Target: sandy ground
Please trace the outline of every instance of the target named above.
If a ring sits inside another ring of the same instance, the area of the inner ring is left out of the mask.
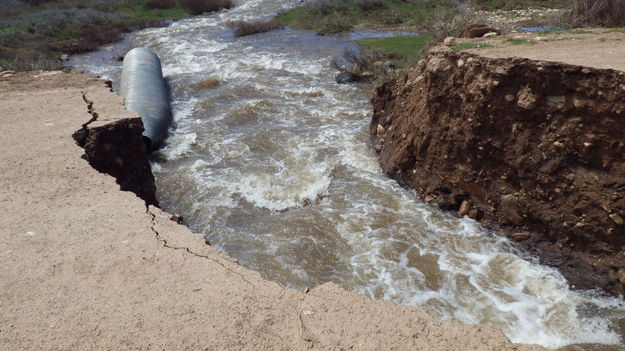
[[[74,143],[70,135],[90,119],[84,97],[94,102],[94,109],[100,116],[96,125],[134,116],[124,110],[119,97],[109,92],[102,81],[89,76],[56,72],[26,74],[0,75],[0,175],[0,333],[0,350],[97,350],[108,349],[157,350],[297,350],[301,349],[356,350],[539,350],[533,346],[511,345],[496,327],[489,325],[470,326],[455,322],[439,324],[423,310],[369,299],[343,290],[332,284],[325,284],[306,293],[288,290],[262,279],[259,274],[239,266],[225,254],[204,244],[202,238],[170,220],[169,215],[156,208],[146,209],[144,202],[131,193],[119,191],[113,177],[95,172],[81,156],[84,151]]]
[[[469,39],[459,40],[459,42],[470,42],[483,43],[494,46],[486,48],[467,50],[490,58],[508,57],[512,56],[540,60],[561,62],[578,65],[589,66],[598,68],[625,71],[625,32],[611,32],[605,29],[585,29],[590,33],[580,34],[570,33],[544,34],[522,33],[513,33],[500,37],[481,39]],[[522,39],[522,44],[512,44],[509,40]]]

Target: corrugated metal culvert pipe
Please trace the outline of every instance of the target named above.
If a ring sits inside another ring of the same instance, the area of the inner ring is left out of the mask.
[[[167,136],[168,129],[172,121],[172,116],[167,86],[163,78],[160,59],[152,50],[145,48],[133,48],[124,57],[120,92],[125,101],[127,110],[140,114],[145,130],[143,136],[149,140],[148,145],[149,149],[153,150],[160,146]]]

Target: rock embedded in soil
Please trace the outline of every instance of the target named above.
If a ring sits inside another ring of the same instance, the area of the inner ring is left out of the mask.
[[[456,38],[452,37],[448,37],[444,39],[444,45],[448,46],[452,46],[456,45]]]
[[[464,200],[461,204],[458,212],[460,216],[464,216],[469,214],[471,209],[471,204],[468,200]]]
[[[625,82],[622,72],[516,58],[487,58],[468,53],[447,51],[429,53],[423,61],[404,76],[379,87],[373,100],[374,114],[371,126],[371,136],[379,154],[383,170],[403,185],[416,189],[426,200],[437,203],[441,208],[460,213],[467,212],[466,204],[471,203],[470,216],[500,229],[531,253],[539,256],[542,262],[556,267],[578,288],[603,288],[613,293],[625,293],[621,273],[625,268],[625,225],[625,140],[622,132],[625,128],[625,91],[620,88]]]
[[[511,233],[509,236],[509,238],[515,241],[523,241],[527,240],[531,238],[531,233],[525,232],[519,232],[515,233]]]
[[[625,221],[617,214],[612,214],[608,216],[613,220],[613,221],[615,224],[620,225],[624,225],[625,223]]]

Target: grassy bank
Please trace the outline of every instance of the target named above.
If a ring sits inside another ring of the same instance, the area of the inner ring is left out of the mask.
[[[358,28],[384,28],[418,30],[424,29],[432,19],[441,17],[452,18],[456,13],[456,7],[453,0],[416,1],[394,0],[320,0],[304,6],[292,9],[274,18],[273,22],[278,25],[301,29],[312,30],[324,34],[329,34],[349,31]]]
[[[625,27],[625,1],[621,0],[313,0],[304,5],[278,15],[270,23],[275,26],[286,26],[296,29],[312,30],[322,34],[331,34],[345,32],[363,28],[389,31],[417,32],[421,35],[361,40],[359,44],[363,50],[363,57],[352,57],[353,67],[347,69],[355,73],[363,73],[372,74],[376,81],[384,80],[390,75],[396,75],[420,58],[422,50],[430,44],[442,41],[447,36],[459,36],[468,24],[488,24],[505,32],[519,26],[559,26],[563,32],[582,33],[584,29],[573,29],[586,26],[601,27]],[[451,48],[459,51],[468,45],[474,48],[486,47],[485,44],[465,43]],[[391,70],[379,70],[381,60],[388,63],[383,67],[397,67]],[[532,44],[532,42],[518,41],[511,44]]]
[[[415,65],[421,58],[421,51],[432,41],[429,35],[416,35],[414,36],[403,36],[384,38],[375,38],[363,39],[358,41],[362,54],[362,59],[356,61],[354,66],[349,70],[355,73],[362,74],[366,72],[372,74],[372,82],[376,85],[381,83],[402,73],[407,69]]]
[[[61,56],[65,54],[73,54],[91,51],[104,44],[118,41],[123,33],[145,27],[162,25],[165,21],[180,19],[190,15],[232,6],[231,0],[1,0],[0,5],[0,67],[4,69],[21,70],[44,69],[58,69],[62,67]]]
[[[362,57],[352,59],[354,65],[347,70],[359,74],[372,74],[374,82],[380,82],[400,73],[405,69],[410,67],[420,59],[422,50],[433,42],[437,42],[448,36],[459,36],[466,24],[482,20],[476,15],[476,11],[487,10],[536,7],[555,7],[562,6],[573,0],[479,0],[473,1],[445,0],[317,0],[300,7],[292,9],[275,17],[271,22],[276,25],[315,31],[321,34],[331,34],[351,31],[355,29],[364,28],[388,31],[400,31],[421,33],[419,35],[369,39],[365,39],[358,42],[362,50]],[[387,62],[382,67],[379,62]],[[394,69],[383,69],[390,67]]]
[[[384,38],[362,39],[358,43],[362,50],[362,57],[351,57],[353,65],[347,70],[359,74],[372,74],[374,82],[382,81],[415,63],[420,57],[421,50],[431,42],[432,36],[430,29],[435,22],[449,22],[458,14],[458,6],[454,0],[411,1],[403,0],[319,0],[280,14],[272,20],[273,25],[286,26],[296,29],[312,30],[322,34],[332,34],[351,31],[355,29],[363,28],[390,31],[422,32],[425,34]],[[388,69],[389,65],[395,68]]]
[[[418,55],[421,50],[429,43],[430,39],[427,35],[420,35],[418,36],[402,36],[386,38],[378,38],[364,39],[359,41],[360,45],[387,55],[391,58],[400,59]]]

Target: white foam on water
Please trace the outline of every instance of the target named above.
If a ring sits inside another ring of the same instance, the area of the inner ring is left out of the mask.
[[[625,311],[625,302],[622,296],[616,297],[606,296],[600,292],[594,291],[585,291],[580,293],[585,300],[589,301],[598,308],[605,309],[616,309],[620,310]]]
[[[161,165],[158,163],[151,163],[151,168],[154,173],[159,173],[162,169]]]
[[[277,211],[305,206],[309,203],[313,202],[327,194],[327,190],[331,179],[329,174],[318,175],[309,173],[295,179],[290,177],[281,178],[286,175],[282,172],[276,175],[247,175],[242,178],[236,183],[230,184],[234,193],[239,193],[249,202],[254,204],[259,207]]]
[[[172,145],[168,149],[167,155],[168,159],[174,159],[178,158],[187,154],[191,151],[192,146],[196,145],[197,139],[197,134],[192,132],[184,134],[178,133],[171,136],[167,141],[168,145]]]
[[[190,119],[199,101],[198,99],[194,98],[190,98],[183,101],[173,101],[171,104],[173,117],[175,122],[185,121]],[[183,130],[182,127],[184,127],[184,123],[180,123],[180,128],[177,130]]]
[[[349,149],[342,150],[339,154],[343,164],[363,172],[367,172],[377,174],[380,172],[380,167],[378,162],[375,162],[375,159],[371,155],[371,150],[365,144],[361,148]]]
[[[410,269],[404,255],[400,261],[391,261],[380,258],[379,248],[389,244],[369,237],[370,246],[378,249],[370,250],[365,262],[352,262],[357,266],[364,265],[369,270],[365,273],[371,275],[371,271],[377,269],[376,278],[371,282],[373,286],[360,290],[371,295],[377,289],[383,291],[384,298],[413,305],[423,305],[441,314],[443,319],[455,318],[468,323],[491,322],[501,326],[504,332],[512,341],[522,343],[537,343],[547,347],[555,348],[574,343],[593,343],[618,344],[620,340],[616,332],[610,330],[609,322],[596,318],[585,318],[578,315],[576,308],[587,301],[577,293],[570,291],[565,280],[553,269],[528,262],[512,254],[505,240],[498,238],[478,238],[485,235],[485,230],[465,219],[464,228],[454,231],[452,235],[465,235],[473,240],[483,239],[478,251],[466,252],[438,252],[444,245],[428,245],[428,249],[421,249],[421,254],[438,255],[439,268],[444,274],[444,284],[436,291],[415,291],[414,286],[423,281],[422,274]],[[473,289],[469,291],[459,292],[456,283],[459,278],[468,280]],[[445,235],[448,228],[436,228],[435,222],[430,222],[430,226],[436,231],[435,235]],[[361,243],[368,238],[361,235],[353,238]],[[403,272],[413,277],[400,277],[395,272]],[[503,274],[493,274],[492,269],[503,270]],[[441,302],[450,308],[439,307]],[[354,234],[347,230],[346,236]],[[437,302],[434,306],[430,305],[433,300]],[[452,258],[453,253],[461,256]],[[502,281],[502,276],[508,279]]]

